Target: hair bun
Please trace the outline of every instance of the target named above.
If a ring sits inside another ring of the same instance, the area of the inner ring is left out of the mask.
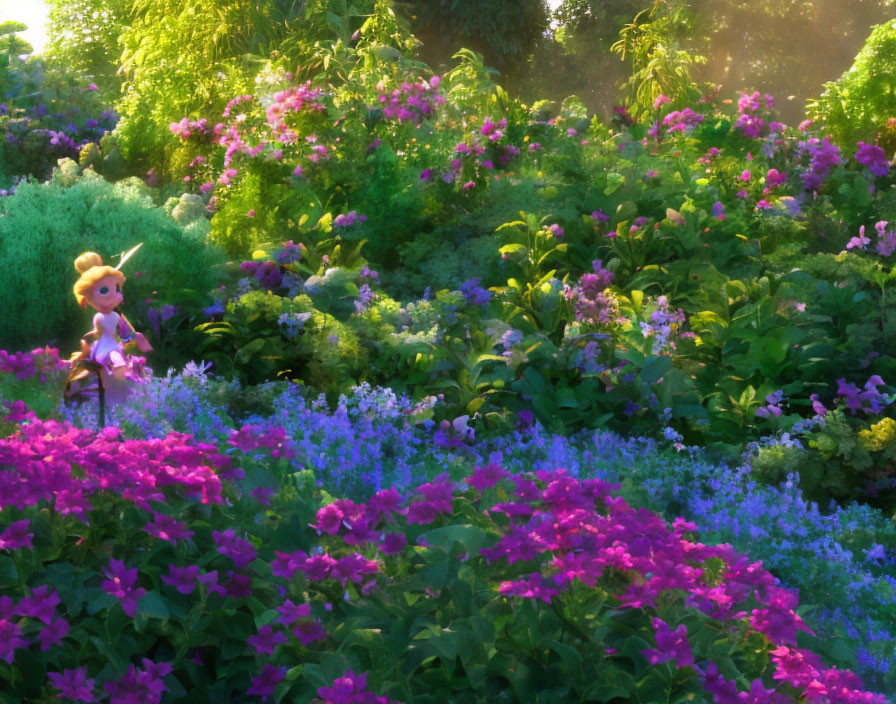
[[[75,268],[81,275],[93,267],[103,266],[102,258],[96,252],[85,252],[76,259],[74,264]]]

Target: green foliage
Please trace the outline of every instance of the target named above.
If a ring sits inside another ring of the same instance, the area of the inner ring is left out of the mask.
[[[76,164],[63,162],[52,183],[21,185],[14,195],[0,201],[0,304],[6,312],[0,322],[2,346],[9,349],[24,349],[46,342],[73,347],[76,340],[90,328],[89,315],[78,308],[71,289],[77,278],[72,262],[84,251],[98,251],[107,263],[115,265],[114,257],[143,241],[139,255],[126,266],[125,311],[136,324],[134,312],[142,300],[154,297],[154,291],[198,290],[204,293],[214,286],[219,253],[207,245],[202,227],[181,227],[152,203],[142,182],[125,181],[112,185],[86,170],[79,178]]]
[[[520,73],[532,51],[542,38],[548,26],[548,16],[544,0],[455,0],[449,3],[431,2],[424,0],[404,0],[396,3],[397,9],[409,19],[414,33],[422,42],[421,53],[426,62],[435,67],[446,65],[454,54],[461,48],[470,49],[482,55],[486,64],[504,73]]]
[[[858,141],[873,142],[878,132],[884,129],[889,119],[896,117],[896,34],[896,22],[891,21],[874,27],[863,48],[856,57],[852,67],[837,80],[826,84],[823,94],[809,105],[810,114],[820,121],[826,131],[832,133],[845,144],[851,145]],[[892,156],[894,149],[891,143],[888,156]]]
[[[694,67],[707,61],[704,55],[685,43],[687,39],[701,36],[698,17],[684,0],[656,0],[651,7],[642,11],[620,33],[620,39],[611,49],[624,60],[628,58],[632,66],[632,73],[624,86],[624,90],[630,110],[636,117],[644,117],[650,114],[653,101],[662,94],[681,104],[690,104],[701,94],[694,75]]]
[[[121,77],[117,75],[121,50],[119,40],[127,25],[134,2],[130,0],[48,0],[49,13],[47,29],[49,43],[44,53],[49,62],[64,67],[72,73],[87,75],[96,83],[102,95],[110,99],[117,99],[121,85]]]

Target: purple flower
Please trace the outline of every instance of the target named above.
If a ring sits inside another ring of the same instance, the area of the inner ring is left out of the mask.
[[[850,250],[856,248],[864,250],[871,241],[868,237],[865,236],[865,227],[860,225],[859,231],[859,235],[851,238],[847,244],[845,249]]]
[[[20,636],[20,626],[17,624],[5,619],[0,619],[0,659],[11,665],[14,659],[15,650],[27,647],[28,643]]]
[[[169,574],[161,577],[162,582],[175,587],[178,592],[185,595],[192,593],[195,587],[195,582],[199,575],[199,567],[196,565],[191,565],[184,568],[178,568],[173,563],[169,563]]]
[[[218,584],[218,571],[214,570],[202,575],[197,576],[199,584],[206,586],[208,596],[209,595],[217,593],[222,596],[226,596],[226,590]]]
[[[82,667],[74,670],[68,669],[60,673],[52,672],[48,673],[48,678],[52,684],[59,692],[59,697],[89,704],[95,702],[97,697],[93,694],[94,684],[94,679],[87,679],[87,667]]]
[[[311,605],[307,603],[297,605],[288,599],[280,606],[276,610],[280,615],[276,621],[286,626],[291,625],[300,619],[309,618],[311,614]]]
[[[131,619],[135,616],[138,603],[147,590],[135,586],[138,578],[138,571],[136,567],[130,569],[126,568],[124,563],[114,559],[110,559],[109,565],[103,569],[103,573],[109,578],[102,583],[103,590],[121,600],[121,604],[124,611]]]
[[[46,624],[50,624],[54,617],[56,606],[60,604],[60,599],[56,591],[49,592],[49,585],[42,585],[33,589],[31,597],[22,599],[18,607],[18,611],[21,615],[37,619]]]
[[[674,659],[677,667],[681,668],[694,665],[694,660],[690,645],[687,639],[687,630],[685,624],[679,625],[673,633],[665,622],[658,618],[653,618],[653,625],[656,635],[657,648],[641,651],[651,664],[667,662]]]
[[[870,145],[863,142],[858,142],[858,149],[855,155],[855,160],[859,163],[868,166],[871,173],[878,177],[885,177],[889,175],[890,169],[890,164],[883,149],[875,145]]]
[[[293,635],[306,647],[311,643],[322,639],[326,637],[326,632],[318,620],[304,620],[297,623],[292,630]]]
[[[25,548],[32,548],[33,533],[26,532],[30,525],[30,519],[25,519],[11,523],[3,533],[0,533],[0,549],[7,550],[17,550]]]
[[[241,568],[247,565],[257,557],[257,552],[248,540],[237,537],[233,529],[229,529],[223,532],[215,531],[212,532],[213,539],[218,546],[218,552],[221,554],[231,558],[237,568]]]
[[[194,535],[194,532],[188,530],[186,525],[177,521],[172,517],[165,514],[153,512],[153,521],[144,525],[143,530],[153,537],[173,543],[178,540],[184,540]]]
[[[70,628],[66,620],[60,618],[53,621],[48,625],[46,625],[38,635],[38,639],[41,644],[40,650],[43,652],[60,642],[64,637],[68,635]]]
[[[288,642],[287,637],[281,632],[274,632],[270,625],[265,625],[258,629],[258,634],[248,637],[247,644],[255,649],[256,654],[264,654],[271,655],[277,646]]]
[[[472,305],[485,306],[491,301],[492,293],[479,285],[481,281],[481,277],[476,277],[466,281],[461,285],[459,290],[464,296],[467,303]]]
[[[384,540],[380,543],[379,548],[382,553],[386,555],[394,555],[400,553],[407,546],[407,537],[402,533],[390,533],[385,536]]]
[[[468,485],[480,492],[496,484],[505,477],[510,476],[510,473],[505,470],[498,464],[491,462],[483,466],[477,466],[474,471],[471,477],[466,480]]]
[[[265,700],[272,695],[278,683],[284,679],[286,672],[285,668],[279,667],[267,664],[264,668],[260,675],[252,679],[250,688],[247,690],[247,694],[252,695],[260,696]]]
[[[249,492],[252,497],[256,499],[259,503],[267,505],[271,503],[270,499],[277,494],[277,490],[269,487],[257,487]]]

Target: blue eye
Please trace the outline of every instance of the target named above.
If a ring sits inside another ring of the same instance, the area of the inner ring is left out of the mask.
[[[109,291],[108,287],[104,286],[100,288],[99,293],[102,295],[104,295],[108,293]]]

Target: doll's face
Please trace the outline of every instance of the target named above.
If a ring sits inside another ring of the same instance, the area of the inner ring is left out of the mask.
[[[107,314],[113,312],[115,308],[121,304],[123,300],[123,296],[121,290],[121,285],[114,276],[108,275],[98,280],[91,288],[87,297],[87,302],[95,309],[103,314]]]

